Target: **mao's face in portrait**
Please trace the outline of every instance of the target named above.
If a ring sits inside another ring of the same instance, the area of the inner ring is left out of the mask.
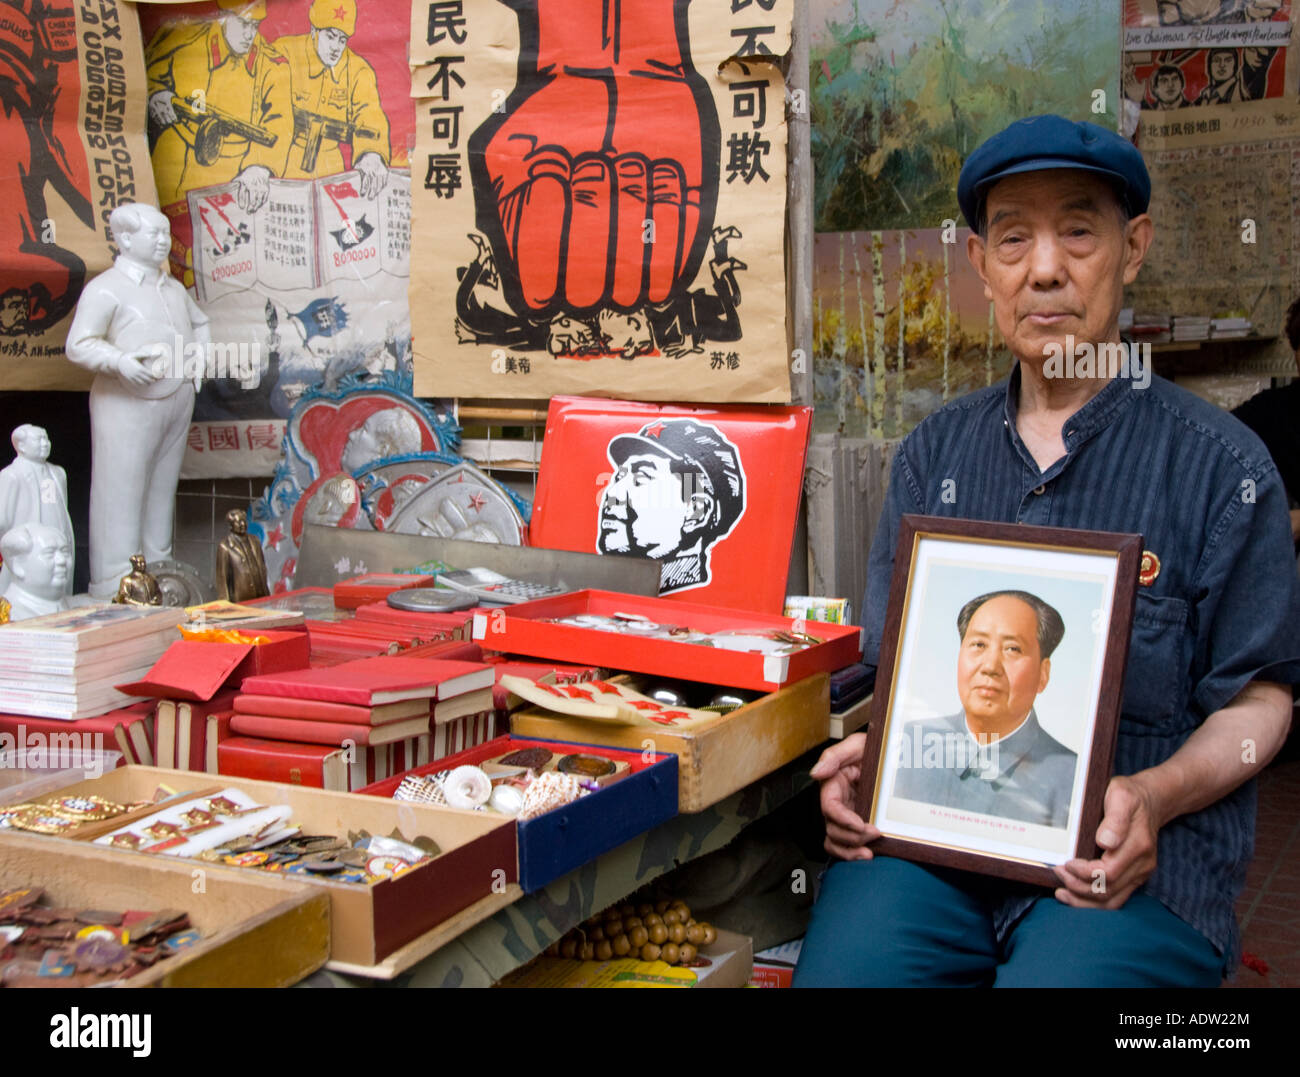
[[[1037,695],[1047,687],[1051,662],[1040,657],[1037,617],[1033,608],[1019,598],[1003,595],[986,602],[974,612],[960,646],[957,671],[958,693],[974,731],[1004,735],[1014,730],[1027,716]]]
[[[22,559],[21,577],[24,587],[29,591],[42,597],[55,598],[62,594],[67,584],[71,560],[69,544],[60,537],[47,534],[37,538],[32,550]]]
[[[683,496],[681,479],[671,469],[669,460],[663,456],[648,453],[629,456],[617,469],[604,493],[600,512],[598,546],[602,553],[630,553],[660,560],[681,548],[691,509]]]

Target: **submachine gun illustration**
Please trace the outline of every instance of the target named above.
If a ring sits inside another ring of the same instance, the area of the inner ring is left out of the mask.
[[[194,160],[201,166],[211,166],[219,159],[223,142],[227,136],[234,135],[265,147],[272,147],[277,140],[277,135],[259,126],[239,119],[205,102],[201,107],[173,95],[172,105],[178,119],[196,125],[193,143]]]
[[[301,166],[302,170],[309,173],[314,172],[322,140],[327,138],[333,141],[351,143],[356,136],[369,139],[377,139],[380,135],[379,131],[356,124],[323,115],[294,106],[294,142],[304,142]]]

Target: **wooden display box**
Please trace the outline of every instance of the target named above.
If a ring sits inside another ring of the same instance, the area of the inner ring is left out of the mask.
[[[243,874],[273,881],[283,879],[325,889],[330,898],[331,962],[348,964],[350,971],[362,972],[480,899],[504,893],[518,879],[514,820],[482,813],[426,806],[278,783],[131,765],[57,791],[61,794],[96,794],[118,803],[152,799],[159,784],[179,791],[236,787],[263,805],[288,805],[306,833],[346,836],[349,831],[365,830],[375,836],[389,836],[396,830],[410,838],[427,836],[439,844],[441,855],[398,876],[369,885],[336,882],[304,874],[285,877],[254,869],[238,869]],[[130,851],[106,850],[115,856],[182,863],[190,870],[205,862]]]
[[[54,840],[12,830],[0,831],[0,890],[32,885],[45,888],[47,903],[74,908],[159,910],[169,908],[184,910],[203,937],[198,943],[122,982],[128,987],[283,987],[297,982],[324,965],[330,951],[330,902],[319,887],[239,869],[207,865],[203,889],[194,892],[194,863],[160,856],[129,854],[88,844]]]
[[[630,766],[624,776],[574,802],[518,824],[519,881],[525,892],[532,892],[675,816],[678,810],[677,759],[660,751],[648,756],[639,743],[629,751],[610,751],[609,757]],[[517,749],[539,746],[560,754],[597,750],[607,745],[595,746],[595,742],[569,743],[503,736],[405,773],[423,775],[448,771],[462,765],[475,765]],[[406,774],[401,774],[364,788],[361,793],[391,798]],[[514,818],[486,813],[514,824]]]
[[[829,674],[818,673],[760,698],[699,729],[678,731],[646,725],[624,725],[565,716],[534,707],[511,715],[512,734],[641,750],[649,740],[656,752],[674,753],[678,759],[678,808],[681,813],[701,812],[829,739]],[[638,689],[644,683],[637,678],[615,678]]]

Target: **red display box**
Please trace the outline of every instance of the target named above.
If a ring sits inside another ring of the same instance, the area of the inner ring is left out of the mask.
[[[674,817],[678,810],[678,761],[677,756],[541,739],[518,738],[506,735],[363,788],[359,793],[390,798],[407,774],[424,775],[448,771],[462,765],[475,765],[520,748],[542,747],[560,754],[591,752],[630,766],[623,777],[572,803],[517,824],[518,879],[525,892],[534,892],[561,876]]]
[[[632,613],[662,624],[685,626],[702,632],[795,630],[794,619],[598,590],[585,590],[496,610],[475,612],[472,638],[491,650],[568,662],[581,662],[609,668],[767,692],[820,671],[834,671],[859,660],[862,652],[862,631],[859,627],[801,621],[800,629],[824,641],[788,655],[767,655],[734,651],[696,644],[552,623],[548,620],[585,613],[606,616]]]
[[[245,677],[305,668],[309,665],[309,637],[300,627],[283,630],[258,629],[245,631],[246,635],[263,637],[268,641],[258,645],[211,642],[183,639],[171,644],[145,678],[119,688],[131,695],[201,702],[209,700],[225,687],[238,687]]]
[[[336,583],[333,589],[334,603],[337,608],[354,610],[361,605],[384,600],[390,594],[398,590],[433,586],[436,577],[429,575],[393,574],[384,573],[369,573]]]

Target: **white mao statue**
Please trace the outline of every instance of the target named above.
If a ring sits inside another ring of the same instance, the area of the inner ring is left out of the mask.
[[[109,225],[120,252],[113,267],[93,279],[81,294],[66,345],[68,359],[96,373],[89,395],[92,443],[92,465],[89,519],[90,595],[107,599],[116,594],[120,578],[130,570],[130,557],[141,552],[150,563],[171,558],[175,493],[202,365],[189,362],[196,350],[206,355],[210,339],[207,317],[165,267],[171,241],[168,221],[159,211],[147,205],[127,203],[113,209]]]
[[[67,481],[64,469],[49,462],[51,443],[45,429],[24,423],[13,430],[11,439],[16,455],[12,463],[0,470],[0,536],[23,523],[39,523],[59,531],[67,541],[71,557],[76,544],[67,504]],[[0,566],[0,594],[11,582],[7,566]],[[70,562],[66,589],[70,594],[72,583],[72,571]]]
[[[37,523],[24,523],[6,532],[0,539],[0,553],[10,570],[10,579],[0,596],[0,604],[7,604],[9,621],[16,621],[56,612],[68,608],[67,586],[71,576],[72,550],[62,531]]]

